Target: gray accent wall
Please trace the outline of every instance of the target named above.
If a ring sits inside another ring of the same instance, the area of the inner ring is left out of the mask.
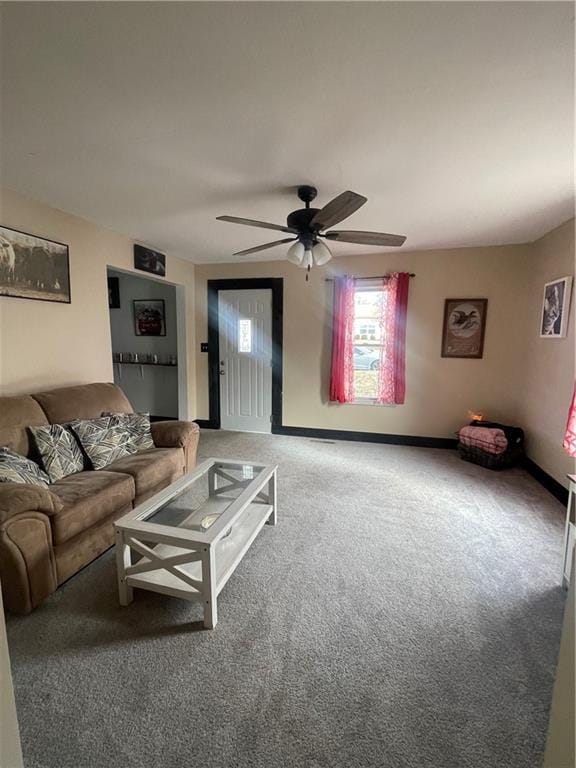
[[[137,353],[139,356],[157,354],[160,361],[167,362],[171,356],[177,356],[176,290],[174,286],[144,277],[126,274],[109,269],[108,276],[119,278],[120,300],[120,309],[109,309],[112,344],[112,353]],[[145,411],[156,417],[178,417],[178,368],[165,366],[121,364],[114,363],[114,380],[124,391],[136,411]],[[135,332],[134,309],[133,301],[141,299],[163,299],[165,303],[166,321],[166,336],[137,336]]]

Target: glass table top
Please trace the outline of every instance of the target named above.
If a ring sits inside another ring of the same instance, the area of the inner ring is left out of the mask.
[[[193,479],[150,515],[145,521],[149,523],[192,530],[204,533],[221,517],[248,486],[262,474],[266,467],[262,465],[222,461],[214,461],[205,471]]]

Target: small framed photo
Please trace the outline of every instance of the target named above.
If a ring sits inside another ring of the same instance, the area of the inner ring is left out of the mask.
[[[165,313],[165,300],[153,299],[147,300],[133,300],[134,309],[135,331],[135,336],[166,336]]]
[[[71,304],[69,264],[69,250],[67,245],[31,234],[0,226],[0,296],[5,296]]]
[[[562,338],[566,337],[568,324],[573,277],[569,276],[546,283],[544,288],[540,327],[540,338]]]
[[[463,358],[478,359],[483,357],[484,340],[488,299],[446,299],[444,313],[441,356],[447,358]]]
[[[120,299],[119,278],[115,277],[108,277],[108,294],[109,308],[114,309],[120,308]]]
[[[166,255],[147,248],[136,243],[134,246],[134,268],[160,276],[165,277],[166,273]]]

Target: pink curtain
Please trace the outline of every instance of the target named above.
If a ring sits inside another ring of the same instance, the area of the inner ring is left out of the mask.
[[[576,384],[574,391],[569,411],[565,434],[563,442],[563,446],[567,454],[572,457],[576,457]]]
[[[392,273],[389,277],[384,279],[380,318],[380,330],[382,342],[380,361],[378,389],[378,402],[382,404],[403,404],[405,400],[405,348],[406,326],[409,280],[409,273]]]
[[[349,403],[354,401],[354,378],[353,355],[354,325],[354,307],[355,303],[354,290],[354,279],[349,276],[335,278],[334,293],[331,372],[330,387],[330,400],[342,403]]]

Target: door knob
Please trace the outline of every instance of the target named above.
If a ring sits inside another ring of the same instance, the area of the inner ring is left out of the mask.
[[[225,375],[225,371],[220,369],[219,371],[219,375]]]

